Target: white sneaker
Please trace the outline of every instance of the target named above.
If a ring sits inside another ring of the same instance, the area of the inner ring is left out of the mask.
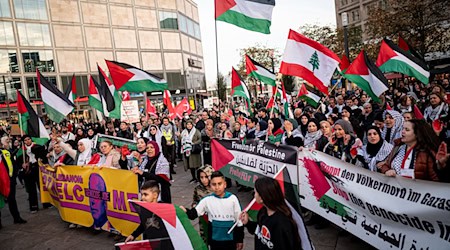
[[[72,223],[69,225],[69,229],[73,229],[77,228],[77,225]]]

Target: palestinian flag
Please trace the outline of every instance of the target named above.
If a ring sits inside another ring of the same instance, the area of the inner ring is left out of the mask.
[[[302,84],[298,93],[297,97],[303,100],[304,100],[310,105],[316,108],[319,104],[321,97],[310,91],[306,88],[306,84]]]
[[[120,91],[139,92],[146,92],[163,91],[169,88],[166,80],[160,78],[150,73],[143,70],[127,64],[114,61],[105,60],[113,81],[116,89]]]
[[[119,93],[106,75],[104,71],[97,64],[99,75],[99,80],[98,84],[97,89],[101,98],[103,109],[103,114],[107,117],[115,118],[117,119],[121,119],[121,107],[122,97]]]
[[[284,115],[286,119],[291,118],[293,118],[293,114],[290,110],[289,105],[289,100],[287,94],[285,90],[284,84],[285,83],[281,82],[282,92],[281,101],[282,105],[283,103]]]
[[[30,104],[21,93],[18,89],[17,92],[17,110],[19,114],[19,125],[23,132],[28,135],[32,137],[33,141],[38,144],[43,145],[49,140],[49,135],[42,121],[37,114]]]
[[[207,250],[207,247],[196,230],[192,225],[185,212],[179,207],[173,204],[161,203],[151,203],[133,200],[129,200],[139,215],[141,221],[147,221],[147,219],[158,217],[155,218],[161,219],[160,227],[158,231],[159,234],[164,235],[169,239],[164,242],[161,241],[161,244],[167,244],[165,249],[161,247],[161,249],[206,250]]]
[[[350,66],[350,62],[348,58],[344,53],[341,58],[341,62],[340,62],[339,66],[341,73],[345,73],[345,72],[348,68]]]
[[[73,104],[76,97],[76,81],[75,74],[73,74],[71,82],[66,88],[64,94]]]
[[[288,169],[284,165],[281,170],[273,177],[278,182],[285,197],[286,203],[291,210],[292,216],[297,225],[298,231],[299,236],[301,240],[302,249],[315,249],[309,237],[309,235],[302,218],[301,215],[298,186],[294,183],[292,183]],[[257,221],[256,217],[258,212],[262,207],[262,205],[257,203],[254,198],[249,204],[243,211],[248,211],[249,216],[251,217],[253,221]]]
[[[423,56],[419,53],[407,42],[399,35],[398,44],[399,47],[405,51],[411,54],[420,60],[424,62],[425,62],[425,60]]]
[[[380,69],[383,73],[390,72],[395,72],[402,73],[409,76],[414,77],[423,83],[428,84],[429,82],[430,73],[427,65],[422,61],[401,48],[388,39],[384,39],[381,45],[379,54],[377,59],[376,64]]]
[[[40,70],[36,69],[39,87],[46,112],[50,120],[55,121],[53,122],[59,123],[66,118],[67,115],[73,111],[74,107],[73,102],[69,100],[69,98],[62,93],[55,85],[48,82],[39,71]]]
[[[373,100],[378,102],[380,101],[379,96],[385,92],[388,88],[388,81],[380,70],[369,59],[365,51],[361,51],[360,53],[347,70],[345,74],[345,78],[349,79],[358,86],[370,96]]]
[[[246,85],[238,73],[233,67],[232,69],[232,76],[231,78],[232,86],[231,96],[239,96],[244,98],[246,102],[248,110],[250,111],[250,107],[251,99],[250,93]]]
[[[280,68],[280,73],[287,75],[300,77],[318,88],[323,93],[328,94],[328,88],[330,85],[330,81],[332,76],[340,62],[339,57],[329,49],[319,43],[304,36],[292,30],[290,30],[283,57]]]
[[[270,34],[270,29],[273,9],[275,5],[275,0],[215,0],[215,19],[218,21],[223,21],[248,30],[266,34]]]
[[[89,95],[88,100],[89,106],[90,106],[103,113],[103,107],[101,98],[97,89],[98,84],[99,85],[95,79],[91,76],[89,78]]]
[[[247,75],[249,75],[259,80],[268,85],[272,86],[276,86],[276,78],[275,74],[271,71],[265,68],[247,55],[245,55],[246,59],[246,69]]]

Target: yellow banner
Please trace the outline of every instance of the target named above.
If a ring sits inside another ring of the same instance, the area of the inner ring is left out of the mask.
[[[40,187],[41,201],[44,203],[52,203],[59,211],[61,218],[65,221],[88,227],[102,228],[104,230],[112,232],[116,231],[126,236],[130,235],[137,227],[140,221],[139,216],[135,211],[133,207],[127,200],[138,199],[138,183],[137,176],[130,171],[105,168],[100,169],[87,166],[66,166],[58,167],[56,171],[49,166],[40,166]]]

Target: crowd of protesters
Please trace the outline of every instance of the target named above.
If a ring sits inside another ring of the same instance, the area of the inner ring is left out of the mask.
[[[450,163],[446,145],[450,140],[450,119],[447,95],[450,91],[449,76],[442,76],[425,86],[410,78],[396,80],[376,103],[360,89],[354,86],[350,89],[337,86],[316,108],[295,97],[290,100],[293,117],[284,117],[283,105],[277,100],[280,110],[267,110],[266,105],[269,97],[253,98],[249,111],[241,101],[220,102],[209,109],[200,109],[189,114],[185,113],[182,118],[168,119],[167,109],[155,116],[143,116],[140,122],[133,124],[113,120],[94,122],[84,119],[69,119],[60,124],[44,123],[52,139],[45,145],[37,145],[30,136],[9,136],[7,130],[0,131],[3,156],[8,151],[14,169],[11,179],[11,191],[8,201],[10,211],[14,218],[14,223],[27,223],[20,217],[15,199],[15,188],[17,179],[26,187],[30,212],[38,212],[38,160],[56,167],[63,165],[91,165],[128,170],[138,175],[140,185],[149,180],[156,181],[160,186],[159,201],[171,203],[170,188],[174,179],[178,162],[191,174],[190,183],[196,184],[193,206],[199,203],[200,198],[212,193],[207,180],[211,174],[211,139],[262,140],[279,145],[289,145],[301,150],[318,150],[359,167],[386,175],[440,182],[450,182]],[[137,150],[131,150],[126,147],[115,147],[111,141],[103,141],[94,148],[96,134],[103,134],[136,141]],[[259,194],[264,198],[267,193],[260,189]],[[326,224],[318,221],[317,229]],[[227,179],[227,188],[233,184]]]

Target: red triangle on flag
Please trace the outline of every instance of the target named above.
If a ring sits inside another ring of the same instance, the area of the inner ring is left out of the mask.
[[[424,119],[424,117],[422,113],[418,107],[416,106],[418,105],[414,105],[414,115],[416,119]]]
[[[173,204],[163,203],[150,203],[141,201],[137,201],[133,200],[130,202],[133,202],[153,213],[155,214],[167,222],[175,228],[176,228],[176,221],[177,219],[176,212],[175,208]]]
[[[117,90],[118,90],[134,76],[134,74],[112,61],[106,60],[105,61],[107,66],[110,72],[111,76],[114,81],[114,84]]]
[[[216,19],[224,13],[236,5],[236,2],[233,0],[215,0],[215,17]]]
[[[214,138],[211,142],[212,158],[212,165],[213,169],[217,171],[228,164],[228,163],[234,159],[234,157],[220,142],[215,139]]]
[[[409,51],[410,49],[408,44],[399,34],[398,45],[401,49],[402,49],[406,51]]]
[[[341,58],[341,61],[339,65],[340,70],[343,71],[347,69],[348,69],[349,65],[350,67],[350,62],[348,58],[344,53]]]

